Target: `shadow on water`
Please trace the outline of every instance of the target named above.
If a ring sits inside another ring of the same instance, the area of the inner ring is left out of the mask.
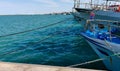
[[[47,65],[60,66],[68,66],[89,61],[96,59],[98,59],[98,57],[96,54],[87,43],[84,39],[84,38],[80,36],[80,32],[82,29],[80,24],[78,23],[73,19],[72,19],[54,26],[40,30],[35,31],[26,33],[24,34],[3,38],[0,38],[1,43],[0,48],[0,59],[1,61],[12,62],[22,63],[37,64]],[[39,16],[20,16],[18,17],[19,19],[16,18],[16,16],[11,16],[11,21],[7,22],[7,24],[12,23],[13,23],[11,26],[8,26],[10,29],[13,24],[14,27],[18,25],[22,22],[23,24],[22,28],[24,29],[18,28],[19,29],[17,31],[26,29],[26,25],[30,22],[27,22],[30,20],[30,21],[34,23],[34,27],[39,25],[41,21],[44,23],[49,24],[49,22],[47,21],[43,21],[45,19],[47,19],[49,18],[50,23],[64,19],[73,16],[65,16],[61,15],[49,16],[47,18],[46,14],[45,16],[37,15]],[[99,62],[95,63],[82,66],[77,66],[79,67],[95,69],[105,69],[104,64],[103,66],[102,62]],[[12,32],[4,28],[6,30],[3,30],[7,33]],[[43,39],[48,37],[52,34],[53,36],[47,39],[43,40]],[[28,20],[28,21],[23,22],[23,19],[27,19]],[[68,29],[66,29],[66,28],[73,25],[74,24],[76,24]],[[8,20],[5,16],[2,18],[0,16],[0,19],[6,18]],[[39,19],[39,17],[43,17],[44,19]],[[15,21],[13,20],[18,20],[18,22],[17,21],[13,22]],[[4,20],[3,24],[6,23]],[[13,32],[17,30],[12,30]],[[31,19],[34,18],[33,21]],[[41,25],[45,25],[45,24],[41,24]],[[31,26],[33,25],[30,23],[32,25],[28,25]],[[34,22],[36,21],[37,23]],[[26,22],[28,23],[26,24]],[[14,22],[15,24],[14,26]],[[39,44],[38,42],[39,40]],[[43,41],[40,41],[41,40]]]

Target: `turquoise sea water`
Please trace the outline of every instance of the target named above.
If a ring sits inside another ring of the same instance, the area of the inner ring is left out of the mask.
[[[1,28],[0,32],[0,36],[23,31],[28,30],[52,24],[68,18],[73,18],[69,20],[67,20],[64,22],[56,24],[56,25],[45,28],[38,30],[21,34],[10,36],[4,37],[0,37],[0,61],[11,62],[23,63],[34,64],[50,65],[59,66],[67,66],[75,64],[81,63],[92,60],[97,59],[98,57],[96,54],[87,43],[84,39],[84,38],[80,36],[80,32],[82,29],[81,25],[75,20],[74,19],[72,15],[13,15],[9,16],[5,15],[7,16],[0,16],[0,28]],[[104,69],[104,65],[100,62],[96,63],[82,66],[79,67],[93,68],[100,69]]]

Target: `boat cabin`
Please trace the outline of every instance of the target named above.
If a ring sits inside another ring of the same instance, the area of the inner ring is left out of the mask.
[[[112,5],[108,7],[108,10],[111,10],[116,12],[120,12],[120,5]]]

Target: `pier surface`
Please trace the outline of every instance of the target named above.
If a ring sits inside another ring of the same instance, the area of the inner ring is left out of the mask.
[[[100,70],[95,70],[89,69],[75,68],[62,67],[52,66],[38,65],[26,64],[12,63],[4,62],[0,62],[0,71],[102,71]]]

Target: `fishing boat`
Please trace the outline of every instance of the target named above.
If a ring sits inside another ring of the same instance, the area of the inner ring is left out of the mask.
[[[103,58],[103,62],[108,70],[115,71],[120,71],[120,53],[119,55],[120,51],[120,37],[114,33],[117,33],[118,32],[116,28],[120,28],[119,22],[117,21],[104,20],[94,19],[90,19],[88,20],[87,21],[85,25],[84,23],[84,30],[85,31],[81,32],[81,34],[93,49],[102,60]]]
[[[91,1],[87,0],[89,2],[83,3],[82,4],[82,0],[74,0],[73,14],[76,19],[81,20],[85,20],[85,21],[90,18],[92,18],[104,20],[108,20],[119,21],[120,19],[120,3],[119,5],[120,0],[102,0],[104,1],[99,0],[101,1],[97,0],[89,0]],[[98,1],[96,3],[93,2]]]

